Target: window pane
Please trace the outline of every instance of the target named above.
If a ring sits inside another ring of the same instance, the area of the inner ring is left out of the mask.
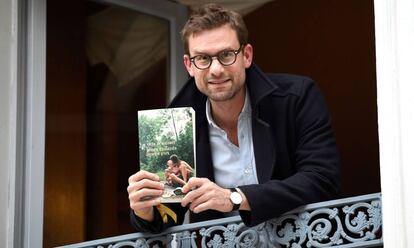
[[[169,21],[128,9],[91,2],[77,1],[48,1],[47,32],[47,54],[45,180],[44,241],[45,248],[133,232],[129,222],[129,204],[126,190],[129,176],[138,170],[137,110],[142,109],[165,107],[170,83],[168,76]]]

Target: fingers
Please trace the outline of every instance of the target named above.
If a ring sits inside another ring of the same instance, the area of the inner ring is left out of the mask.
[[[195,207],[194,208],[193,206],[191,211],[193,211],[195,213],[199,213],[210,209],[214,209],[214,205],[211,201],[207,201],[205,202],[204,202],[200,204]],[[191,206],[190,204],[190,208],[191,210]]]
[[[208,200],[211,199],[210,192],[205,192],[207,193],[202,193],[198,194],[199,196],[195,198],[194,199],[190,204],[189,209],[195,213],[198,213],[202,211],[210,209],[209,207],[213,207],[207,202],[212,202]]]
[[[201,187],[201,186],[210,182],[211,182],[209,179],[205,178],[199,178],[193,177],[188,180],[188,181],[183,187],[182,189],[183,193],[186,193],[193,189],[195,189]]]
[[[141,217],[140,214],[141,213],[145,213],[154,206],[156,206],[160,205],[160,201],[157,197],[156,199],[152,199],[144,201],[130,201],[130,208],[134,210],[137,215]]]
[[[146,171],[142,170],[130,176],[128,180],[129,184],[127,188],[130,205],[131,209],[133,209],[136,215],[142,218],[149,220],[153,219],[153,206],[156,206],[160,204],[160,200],[156,197],[163,195],[164,184],[159,181],[159,176],[155,174]]]
[[[191,203],[195,201],[195,199],[200,198],[198,197],[202,196],[203,192],[201,189],[196,189],[198,190],[195,190],[188,192],[182,200],[181,205],[184,207]],[[183,192],[184,194],[184,191]]]
[[[187,184],[183,188],[183,192],[188,192],[181,202],[182,206],[187,206],[188,204],[191,211],[198,213],[210,209],[217,210],[223,212],[230,212],[232,208],[232,204],[229,197],[231,193],[229,189],[225,189],[220,187],[206,178],[191,178]],[[190,189],[194,189],[190,191]]]
[[[163,190],[160,190],[145,188],[139,190],[131,192],[129,195],[129,198],[130,202],[134,203],[136,202],[145,201],[149,199],[157,196],[161,196],[163,194]]]
[[[182,192],[186,194],[186,195],[182,200],[181,205],[185,207],[186,206],[202,195],[204,191],[204,190],[200,188],[204,185],[206,185],[211,182],[211,181],[206,178],[190,178],[190,179],[182,188]]]
[[[140,170],[140,171],[136,173],[131,176],[130,176],[128,180],[129,184],[139,181],[145,178],[150,179],[148,180],[158,181],[160,180],[158,175],[157,175],[153,173],[148,172],[144,170]]]
[[[149,188],[163,190],[164,188],[164,184],[160,182],[151,180],[146,178],[139,181],[130,183],[128,187],[127,188],[128,193],[131,193],[138,190],[145,188]]]
[[[142,170],[129,177],[129,185],[127,188],[128,193],[131,194],[135,192],[136,191],[147,188],[154,189],[162,190],[165,188],[164,187],[163,183],[159,182],[159,178],[158,175]],[[146,192],[148,191],[143,191]]]

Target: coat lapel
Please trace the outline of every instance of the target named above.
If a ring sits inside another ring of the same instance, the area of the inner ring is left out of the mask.
[[[255,157],[256,169],[258,179],[259,183],[264,183],[271,179],[274,163],[275,165],[275,151],[274,142],[272,138],[273,136],[271,133],[270,126],[265,122],[257,118],[252,117],[252,126],[253,144]]]
[[[276,158],[276,150],[270,125],[266,122],[260,119],[260,103],[262,99],[272,93],[277,87],[273,82],[269,80],[261,70],[254,64],[253,64],[251,68],[247,70],[246,79],[246,83],[249,91],[250,99],[253,105],[252,120],[252,126],[253,144],[255,156],[256,168],[259,183],[267,182],[271,177],[274,169]]]

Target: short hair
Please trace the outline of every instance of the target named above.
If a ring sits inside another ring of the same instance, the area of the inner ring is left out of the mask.
[[[170,156],[170,161],[171,159],[174,164],[175,164],[179,162],[180,161],[177,155],[174,154]]]
[[[203,5],[192,13],[183,28],[181,32],[181,37],[183,42],[184,48],[184,52],[189,55],[189,47],[188,40],[191,35],[199,33],[206,30],[211,30],[229,24],[232,29],[235,30],[239,41],[240,45],[247,44],[248,40],[248,31],[241,15],[235,11],[229,10],[225,8],[220,5],[213,3]]]

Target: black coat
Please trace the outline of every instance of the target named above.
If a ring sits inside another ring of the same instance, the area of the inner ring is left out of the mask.
[[[329,113],[323,98],[315,83],[309,78],[299,76],[283,74],[264,74],[254,63],[251,68],[246,70],[246,83],[252,106],[252,131],[256,168],[259,184],[238,186],[246,196],[252,211],[239,211],[243,221],[248,226],[256,225],[269,219],[277,217],[285,212],[302,205],[327,200],[336,197],[339,189],[339,156],[337,151]],[[205,109],[206,97],[197,89],[193,78],[191,78],[171,103],[170,107],[177,107],[192,106],[196,113],[196,155],[197,177],[205,177],[214,182],[214,176],[209,139],[209,132]],[[148,223],[131,214],[132,223],[141,231],[147,231],[158,232],[174,223],[163,224],[158,213],[153,223]],[[198,214],[191,213],[191,222],[220,218],[224,216],[218,211],[206,211]],[[186,210],[178,204],[169,205],[177,213],[180,224]]]

